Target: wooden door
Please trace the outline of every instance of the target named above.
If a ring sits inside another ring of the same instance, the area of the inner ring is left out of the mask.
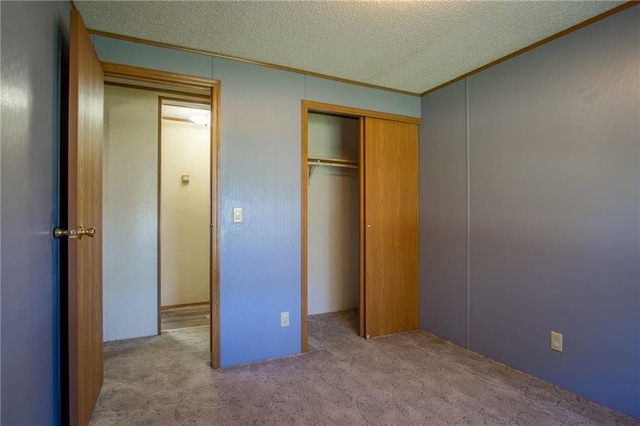
[[[363,334],[368,338],[418,328],[418,126],[415,124],[376,118],[365,117],[362,162],[364,164],[363,179],[363,215],[364,221],[362,247],[363,276],[362,291],[364,326]]]
[[[69,65],[69,117],[66,185],[67,201],[67,227],[73,230],[67,241],[67,289],[68,377],[67,392],[69,425],[87,425],[92,415],[103,381],[102,246],[102,175],[103,71],[79,12],[73,10],[71,14]],[[83,237],[83,228],[95,227],[95,234],[92,238],[89,230]]]

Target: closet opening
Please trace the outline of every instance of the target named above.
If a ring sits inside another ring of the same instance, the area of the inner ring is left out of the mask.
[[[360,121],[358,117],[310,111],[307,116],[307,237],[307,301],[310,350],[320,349],[327,343],[326,336],[337,333],[359,335],[360,275],[360,178],[359,169],[360,147]],[[329,334],[322,331],[330,323],[333,331]]]
[[[418,328],[418,131],[418,118],[302,100],[302,180],[301,339],[301,352],[323,348],[323,340],[342,345],[359,336],[367,339]]]

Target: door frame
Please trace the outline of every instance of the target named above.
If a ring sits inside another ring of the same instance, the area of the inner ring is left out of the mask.
[[[220,131],[219,127],[220,105],[220,81],[212,79],[194,76],[106,62],[102,63],[105,78],[119,78],[131,81],[139,81],[142,87],[143,83],[156,84],[156,89],[162,93],[162,85],[185,89],[185,93],[196,90],[207,90],[210,96],[211,121],[210,132],[210,255],[210,359],[211,368],[220,368],[220,278],[219,255],[219,163]],[[158,311],[160,308],[161,300],[158,292]],[[160,248],[158,239],[158,254]],[[160,266],[158,258],[158,272]]]
[[[420,118],[364,109],[307,100],[303,99],[301,103],[301,212],[301,339],[301,352],[308,352],[308,113],[319,113],[360,119],[360,141],[359,160],[360,166],[359,170],[360,178],[360,218],[359,222],[360,234],[360,277],[359,281],[360,303],[360,319],[359,336],[365,337],[364,319],[366,314],[364,302],[366,289],[364,273],[364,204],[364,163],[363,159],[364,151],[364,118],[369,117],[416,124],[420,124]]]

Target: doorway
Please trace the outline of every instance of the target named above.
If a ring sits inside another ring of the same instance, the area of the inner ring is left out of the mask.
[[[175,97],[160,96],[159,148],[159,198],[158,202],[159,220],[159,259],[158,278],[160,305],[160,333],[165,333],[209,326],[210,320],[209,285],[210,263],[209,213],[210,209],[210,135],[211,113],[209,103],[189,101]]]
[[[105,207],[105,219],[112,217],[116,220],[105,221],[105,228],[112,241],[105,241],[105,340],[153,335],[161,333],[162,279],[162,234],[161,221],[162,179],[159,173],[162,160],[160,136],[163,132],[168,134],[187,122],[171,117],[162,120],[163,105],[179,108],[195,108],[208,111],[211,125],[201,127],[200,132],[208,135],[208,152],[204,158],[207,168],[204,178],[201,171],[182,170],[177,177],[179,186],[175,190],[185,189],[190,192],[195,186],[205,185],[205,195],[199,197],[205,211],[200,213],[199,221],[205,224],[199,228],[198,251],[205,251],[204,265],[199,268],[200,283],[198,301],[205,303],[206,315],[210,329],[208,342],[211,367],[218,368],[220,363],[219,342],[218,192],[218,164],[219,130],[218,121],[219,81],[108,63],[103,63],[105,74],[105,90],[113,89],[117,91],[134,90],[153,100],[144,106],[138,105],[137,111],[144,112],[151,138],[139,132],[120,146],[128,151],[115,157],[112,146],[105,145],[105,202],[118,206],[118,216]],[[135,111],[121,112],[123,125],[105,127],[105,137],[111,136],[109,132],[122,132],[125,127],[135,125]],[[180,292],[173,292],[178,301],[169,305],[184,305],[192,302],[180,302]],[[105,109],[105,114],[116,114],[118,108]],[[180,251],[188,251],[193,244],[187,243]],[[191,175],[197,175],[196,181],[190,179]],[[119,337],[123,332],[130,333],[124,337]],[[116,203],[118,196],[125,200]],[[173,123],[163,127],[164,121]]]

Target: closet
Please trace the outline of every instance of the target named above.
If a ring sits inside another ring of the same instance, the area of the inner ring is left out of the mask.
[[[303,212],[302,225],[302,350],[307,351],[307,337],[306,316],[316,310],[318,293],[315,286],[319,276],[316,248],[308,245],[319,241],[318,231],[340,235],[346,242],[330,245],[337,237],[325,236],[325,251],[357,268],[357,304],[360,320],[360,336],[369,338],[418,328],[418,127],[419,119],[415,118],[307,101],[303,101],[302,108],[302,197]],[[323,207],[318,205],[314,176],[320,184],[326,176],[343,177],[327,185],[325,191],[336,190],[342,193],[337,197],[342,206],[333,211],[334,221],[329,216],[324,218],[329,224],[316,230]],[[340,272],[347,274],[327,281],[340,282],[351,291],[355,290],[354,271],[345,266]],[[339,217],[341,230],[331,226],[337,222],[334,217]],[[358,239],[357,244],[353,239],[355,234]]]
[[[357,309],[359,305],[359,193],[360,189],[359,170],[359,135],[360,123],[358,118],[315,113],[309,113],[308,118],[308,195],[307,199],[308,225],[308,315]]]

